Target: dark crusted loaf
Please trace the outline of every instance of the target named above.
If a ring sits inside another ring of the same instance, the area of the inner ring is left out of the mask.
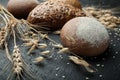
[[[57,2],[47,1],[45,2],[44,2],[40,4],[35,8],[31,11],[27,19],[30,23],[39,25],[44,24],[49,26],[44,26],[46,27],[50,29],[50,30],[54,30],[61,29],[66,22],[71,19],[75,17],[82,16],[86,15],[81,11],[83,10],[74,7],[68,4],[60,3],[58,4]],[[39,27],[35,27],[35,28],[39,30]]]

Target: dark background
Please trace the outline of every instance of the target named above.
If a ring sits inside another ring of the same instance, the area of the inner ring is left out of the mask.
[[[108,30],[110,37],[110,44],[108,49],[101,55],[97,57],[85,58],[84,59],[86,60],[96,68],[99,71],[93,74],[89,73],[86,71],[85,71],[83,67],[76,65],[72,62],[68,60],[68,58],[69,54],[56,54],[58,50],[53,51],[52,54],[52,59],[49,59],[49,58],[45,60],[40,64],[36,65],[32,63],[32,60],[40,55],[37,54],[38,52],[38,50],[37,50],[33,53],[36,53],[33,55],[28,56],[26,53],[27,49],[25,47],[21,47],[23,54],[22,54],[25,61],[29,66],[35,74],[37,77],[41,77],[44,80],[86,80],[88,76],[89,79],[87,80],[120,80],[120,36],[117,36],[116,33],[120,35],[120,30],[119,31],[116,31],[112,29],[113,30]],[[82,5],[85,6],[95,6],[101,8],[117,8],[117,10],[120,6],[120,0],[80,0]],[[5,51],[4,50],[0,50],[0,70],[6,65],[8,61],[5,55]],[[11,70],[11,68],[8,68],[7,72],[3,74],[0,76],[0,80],[6,80],[6,78],[9,74]],[[49,36],[53,39],[60,43],[60,39],[59,36],[51,34]],[[8,0],[0,0],[0,3],[6,6]],[[13,47],[13,45],[11,42],[13,41],[11,37],[10,43],[9,41],[9,46],[11,49],[12,51]],[[17,40],[19,45],[22,43],[21,41]],[[45,42],[49,44],[49,41],[46,40]],[[48,49],[50,49],[53,47],[49,46]],[[31,80],[26,78],[25,80]],[[118,24],[118,26],[119,30],[120,28]]]

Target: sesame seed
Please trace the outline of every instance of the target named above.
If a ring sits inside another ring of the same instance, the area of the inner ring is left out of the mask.
[[[115,52],[115,54],[118,54],[118,52]]]
[[[113,56],[113,59],[115,59],[115,56]]]
[[[103,63],[101,66],[102,67],[104,67]]]
[[[54,59],[57,60],[57,58]]]
[[[117,44],[113,44],[114,48],[116,45]]]
[[[58,67],[54,70],[59,70],[61,68]]]
[[[113,42],[113,40],[109,40],[112,42]]]
[[[99,75],[99,77],[103,77],[103,75]]]
[[[99,65],[101,64],[96,64],[97,67],[101,66]]]
[[[118,35],[118,33],[115,33],[115,35]]]
[[[65,76],[62,76],[62,78],[65,78]]]
[[[112,35],[112,33],[109,33],[109,35]]]
[[[102,58],[103,62],[105,59],[106,58]]]
[[[90,78],[88,77],[84,78],[87,80]]]
[[[54,74],[57,76],[58,76],[58,74]]]
[[[71,63],[66,63],[69,64]]]
[[[110,44],[112,45],[114,43],[111,42]]]
[[[62,59],[63,59],[63,56],[62,55],[58,56]]]
[[[117,38],[117,40],[120,40],[120,38]]]

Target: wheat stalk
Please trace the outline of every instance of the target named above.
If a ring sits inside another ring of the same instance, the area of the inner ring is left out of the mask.
[[[14,37],[14,48],[12,56],[13,66],[13,73],[17,75],[17,79],[21,80],[20,79],[20,77],[23,77],[23,72],[26,77],[28,77],[26,75],[30,76],[27,78],[35,80],[37,79],[33,76],[33,74],[30,69],[29,67],[24,61],[21,54],[22,54],[19,48],[16,43],[16,38],[14,28],[12,28],[13,33]],[[25,75],[25,73],[26,73],[26,74]]]
[[[8,74],[7,80],[13,80],[14,76],[16,78],[14,79],[21,80],[28,78],[26,79],[31,80],[41,80],[41,78],[36,79],[38,78],[32,75],[34,74],[29,67],[25,62],[22,57],[22,54],[19,47],[17,46],[16,41],[16,37],[14,27],[16,25],[12,25],[13,27],[12,28],[12,32],[14,39],[14,48],[12,54],[13,55],[10,55],[7,43],[7,41],[5,41],[5,45],[7,58],[8,58],[10,62],[8,62],[8,64],[4,67],[6,68],[3,68],[0,74],[0,76],[5,72],[6,72],[8,68],[10,68],[11,65],[12,67],[11,66],[12,70],[9,75]]]
[[[20,77],[19,77],[22,73],[23,68],[21,67],[23,67],[23,63],[20,51],[17,45],[16,47],[15,45],[12,56],[13,66],[13,70],[14,74],[16,74],[18,79],[20,79]]]
[[[27,78],[29,80],[41,80],[41,78],[36,79],[38,78],[32,75],[34,74],[29,67],[25,62],[23,59],[22,54],[20,50],[20,49],[16,43],[16,37],[19,37],[20,34],[20,38],[24,38],[26,36],[22,35],[26,32],[34,32],[32,31],[39,33],[38,31],[37,31],[33,28],[31,27],[34,26],[30,24],[24,20],[18,20],[11,15],[12,14],[8,12],[5,8],[0,5],[0,17],[2,18],[2,22],[3,20],[5,24],[3,27],[4,31],[4,35],[2,29],[0,28],[1,30],[0,31],[2,34],[2,36],[0,40],[1,45],[0,46],[5,46],[6,54],[7,57],[9,61],[7,65],[3,69],[0,73],[4,75],[3,73],[7,71],[10,68],[12,68],[12,72],[11,70],[10,73],[7,78],[7,80],[13,80],[14,75],[17,80],[25,79]],[[8,44],[9,40],[9,36],[10,38],[13,34],[14,40],[14,48],[11,56],[11,53],[10,55]],[[28,39],[31,39],[29,36]]]
[[[0,35],[0,48],[3,48],[4,43],[5,39],[4,36],[5,38],[5,32],[4,27],[2,30],[1,28]]]

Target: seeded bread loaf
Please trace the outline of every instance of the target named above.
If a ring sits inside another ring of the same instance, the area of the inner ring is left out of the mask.
[[[78,8],[82,9],[81,4],[79,0],[49,0],[51,1],[60,3],[61,2],[67,4],[69,4],[77,8]]]
[[[69,20],[75,17],[81,16],[85,16],[85,14],[81,11],[83,10],[74,7],[68,4],[60,3],[58,4],[57,2],[48,1],[44,2],[40,4],[35,8],[31,11],[27,19],[29,22],[33,24],[39,25],[43,24],[41,25],[48,25],[44,27],[51,29],[49,30],[54,30],[61,29],[64,24]],[[39,30],[39,27],[34,27],[38,30]]]

